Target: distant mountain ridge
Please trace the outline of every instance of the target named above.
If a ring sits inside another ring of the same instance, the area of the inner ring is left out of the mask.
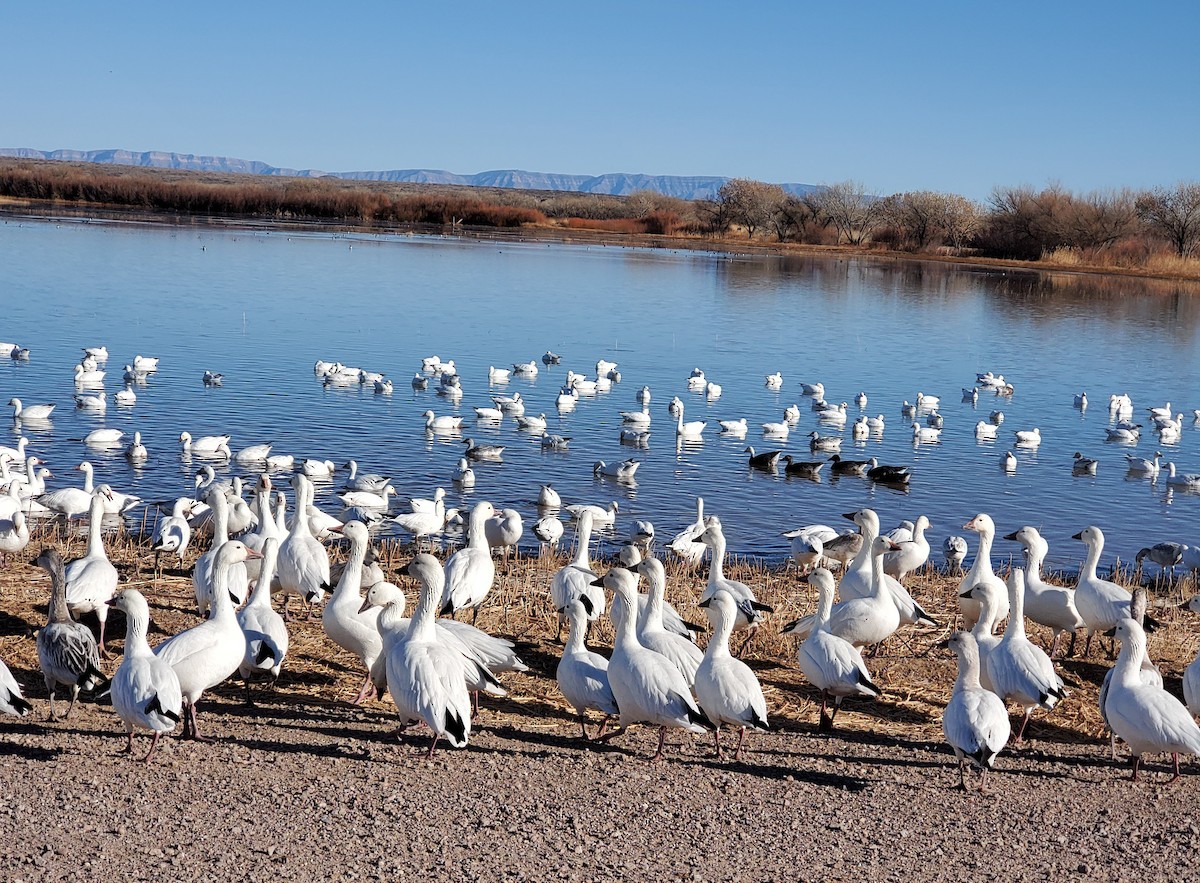
[[[683,176],[612,173],[595,176],[534,172],[518,170],[493,170],[470,175],[462,175],[442,170],[419,169],[376,171],[329,172],[312,169],[297,170],[272,166],[262,162],[229,157],[207,156],[159,151],[140,152],[118,149],[86,151],[68,149],[45,151],[28,148],[0,148],[0,157],[78,162],[211,172],[289,177],[332,177],[344,179],[591,193],[623,196],[639,191],[652,191],[677,198],[690,200],[714,198],[729,178],[717,176]],[[818,189],[817,185],[786,183],[781,185],[785,191],[800,196]]]

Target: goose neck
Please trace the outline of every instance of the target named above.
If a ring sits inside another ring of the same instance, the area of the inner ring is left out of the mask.
[[[93,495],[89,509],[89,521],[87,551],[87,557],[98,557],[105,556],[102,534],[103,510],[103,501],[99,495]]]

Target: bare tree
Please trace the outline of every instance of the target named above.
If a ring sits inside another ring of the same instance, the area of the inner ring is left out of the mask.
[[[746,227],[748,238],[753,239],[757,230],[770,224],[774,210],[787,199],[787,195],[781,186],[747,179],[732,179],[720,187],[718,199],[726,205],[731,222]]]
[[[939,216],[934,220],[948,244],[955,249],[962,249],[980,228],[984,215],[981,207],[973,201],[957,194],[945,194],[941,200]]]
[[[1200,183],[1180,183],[1171,188],[1159,188],[1144,194],[1136,200],[1137,215],[1157,233],[1167,239],[1173,246],[1178,256],[1185,257],[1194,252],[1200,240]]]
[[[822,214],[828,217],[839,233],[839,237],[844,237],[849,244],[856,245],[863,243],[882,220],[883,201],[873,194],[869,194],[860,182],[845,181],[823,187],[814,196]]]

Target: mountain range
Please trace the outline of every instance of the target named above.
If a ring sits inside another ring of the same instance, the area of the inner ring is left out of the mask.
[[[293,169],[276,167],[263,162],[229,157],[207,156],[159,151],[140,152],[118,149],[85,151],[68,149],[45,151],[28,148],[0,148],[0,157],[66,161],[211,172],[293,177],[333,177],[341,179],[434,184],[624,195],[640,191],[651,191],[686,200],[714,198],[729,178],[717,176],[684,176],[611,173],[596,176],[508,170],[496,170],[464,175],[441,170],[419,169],[376,171],[329,172],[312,169]],[[802,195],[818,189],[814,184],[780,184],[789,194]]]

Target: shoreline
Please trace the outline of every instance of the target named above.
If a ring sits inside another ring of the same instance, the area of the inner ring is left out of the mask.
[[[1030,273],[1043,276],[1104,277],[1195,285],[1200,294],[1200,279],[1185,275],[1118,267],[1066,266],[1010,259],[913,253],[842,245],[833,246],[647,234],[616,234],[604,231],[552,226],[524,226],[517,229],[413,224],[353,224],[342,221],[294,220],[240,216],[198,215],[124,209],[117,207],[0,198],[0,218],[44,223],[69,222],[224,229],[394,236],[437,236],[450,239],[509,242],[535,242],[655,250],[683,250],[736,256],[859,259],[958,266],[965,270],[996,271]]]

